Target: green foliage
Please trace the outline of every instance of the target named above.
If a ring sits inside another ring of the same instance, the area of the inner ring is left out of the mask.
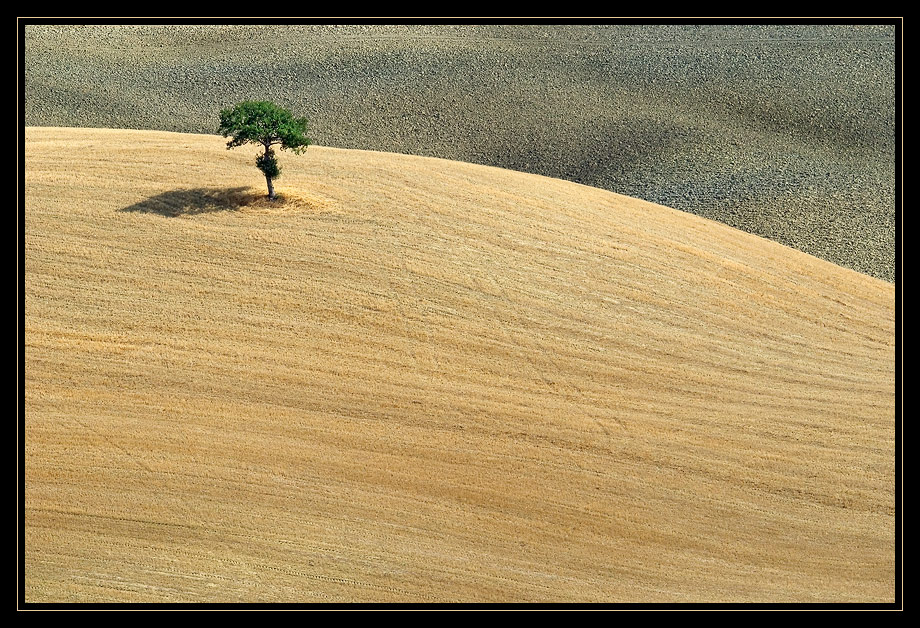
[[[231,138],[227,145],[228,149],[248,143],[261,144],[267,148],[279,143],[281,147],[301,154],[310,145],[310,139],[305,136],[308,123],[307,118],[295,118],[291,111],[267,101],[247,101],[238,104],[232,108],[221,110],[220,115],[220,126],[218,131],[222,136]]]
[[[273,151],[270,148],[266,153],[259,155],[256,160],[257,167],[262,171],[264,175],[270,179],[276,179],[280,174],[280,167]]]
[[[281,170],[271,146],[278,145],[284,150],[290,150],[298,154],[303,153],[310,144],[310,139],[305,136],[308,122],[306,118],[297,118],[288,110],[267,101],[246,101],[220,112],[220,125],[218,131],[222,136],[231,138],[227,145],[228,150],[246,144],[255,144],[263,146],[264,152],[256,158],[256,165],[267,179],[269,198],[275,198],[271,180],[277,178]]]

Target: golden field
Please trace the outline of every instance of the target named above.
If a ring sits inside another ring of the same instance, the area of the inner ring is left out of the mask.
[[[25,593],[27,602],[893,602],[895,577],[895,286],[699,217],[574,183],[482,166],[404,155],[312,147],[302,157],[280,152],[282,204],[267,203],[252,149],[225,150],[223,137],[160,132],[28,127],[25,148]]]

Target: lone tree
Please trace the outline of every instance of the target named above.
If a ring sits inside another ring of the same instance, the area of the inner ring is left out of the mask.
[[[244,144],[256,144],[264,146],[264,152],[257,157],[256,165],[265,176],[270,200],[276,199],[272,181],[280,175],[280,169],[272,146],[279,145],[281,149],[291,150],[297,154],[303,153],[310,144],[310,139],[305,136],[308,122],[306,118],[295,118],[292,112],[267,101],[246,101],[220,112],[220,125],[218,132],[225,137],[232,137],[227,146],[228,150]]]

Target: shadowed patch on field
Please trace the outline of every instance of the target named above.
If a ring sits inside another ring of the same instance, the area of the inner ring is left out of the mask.
[[[235,188],[207,188],[179,189],[165,192],[119,210],[123,212],[153,213],[168,217],[188,216],[225,211],[238,211],[246,209],[301,209],[321,205],[295,195],[279,193],[276,200],[270,201],[265,192],[246,187]]]

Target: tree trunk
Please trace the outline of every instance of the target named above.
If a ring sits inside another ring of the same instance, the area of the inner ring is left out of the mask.
[[[273,201],[277,199],[276,198],[272,181],[270,177],[266,174],[266,179],[268,190],[268,194],[269,200]],[[270,142],[263,142],[264,150],[264,155],[267,157],[271,156],[272,151]]]

